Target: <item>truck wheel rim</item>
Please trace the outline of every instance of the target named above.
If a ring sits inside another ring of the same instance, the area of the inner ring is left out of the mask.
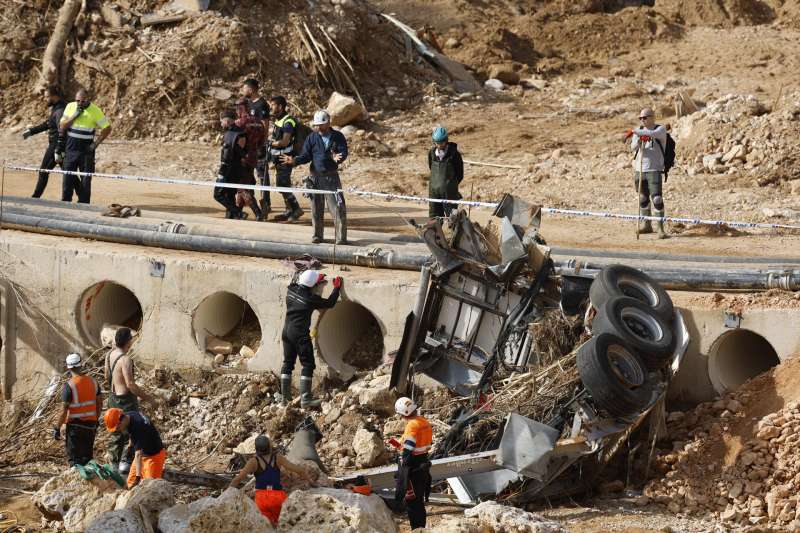
[[[612,371],[621,384],[630,389],[640,387],[645,382],[645,374],[639,362],[632,353],[622,346],[613,344],[609,346],[607,350],[607,354]]]
[[[659,301],[658,295],[652,286],[633,276],[625,275],[621,275],[618,279],[617,285],[621,292],[625,295],[636,299],[653,307],[657,305]]]
[[[640,338],[653,342],[660,342],[664,336],[664,332],[656,319],[648,313],[634,307],[625,307],[620,312],[621,321],[632,334]]]

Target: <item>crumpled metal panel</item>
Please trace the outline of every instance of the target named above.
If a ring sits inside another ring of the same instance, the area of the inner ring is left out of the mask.
[[[523,475],[539,480],[545,479],[547,475],[548,457],[555,445],[560,435],[559,431],[545,424],[527,418],[516,413],[512,413],[508,416],[499,448],[500,463],[506,468]]]

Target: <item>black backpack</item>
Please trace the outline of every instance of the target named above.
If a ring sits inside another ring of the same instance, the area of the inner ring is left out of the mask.
[[[666,148],[658,139],[654,139],[661,150],[664,161],[664,181],[666,181],[668,176],[669,170],[675,165],[676,147],[676,143],[668,131],[666,138]]]

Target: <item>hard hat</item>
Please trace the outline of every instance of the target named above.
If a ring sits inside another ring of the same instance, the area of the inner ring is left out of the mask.
[[[69,353],[66,358],[66,367],[69,369],[80,367],[82,363],[81,356],[77,353]]]
[[[269,452],[271,448],[270,442],[268,437],[264,435],[258,435],[255,440],[255,451],[261,454],[265,454]]]
[[[305,270],[300,276],[298,282],[301,285],[311,288],[324,279],[325,275],[316,270]]]
[[[440,126],[435,128],[432,134],[432,138],[433,142],[437,143],[441,143],[447,141],[448,137],[448,133],[445,127]]]
[[[395,411],[402,416],[410,416],[418,407],[410,398],[406,397],[401,397],[396,401],[395,406]]]
[[[319,110],[314,113],[312,125],[321,125],[326,124],[330,122],[330,116],[328,112],[324,110]]]
[[[106,427],[109,432],[115,432],[117,429],[123,414],[122,410],[118,408],[109,408],[106,412],[104,416],[104,420]]]

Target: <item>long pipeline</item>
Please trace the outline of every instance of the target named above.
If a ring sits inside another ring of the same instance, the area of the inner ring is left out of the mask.
[[[429,253],[409,250],[380,250],[350,246],[338,246],[335,255],[332,245],[299,244],[172,233],[160,231],[158,225],[121,222],[113,218],[89,222],[67,219],[68,215],[60,215],[60,218],[33,216],[12,208],[2,213],[3,226],[28,231],[88,238],[106,241],[200,252],[221,253],[278,259],[309,254],[323,261],[360,266],[418,271],[432,259]],[[645,266],[640,268],[667,288],[673,290],[766,290],[774,288],[789,290],[800,290],[800,269],[744,269],[658,268]],[[603,264],[585,263],[576,264],[575,260],[553,262],[558,274],[593,276],[602,268]],[[125,224],[137,226],[128,228]]]

